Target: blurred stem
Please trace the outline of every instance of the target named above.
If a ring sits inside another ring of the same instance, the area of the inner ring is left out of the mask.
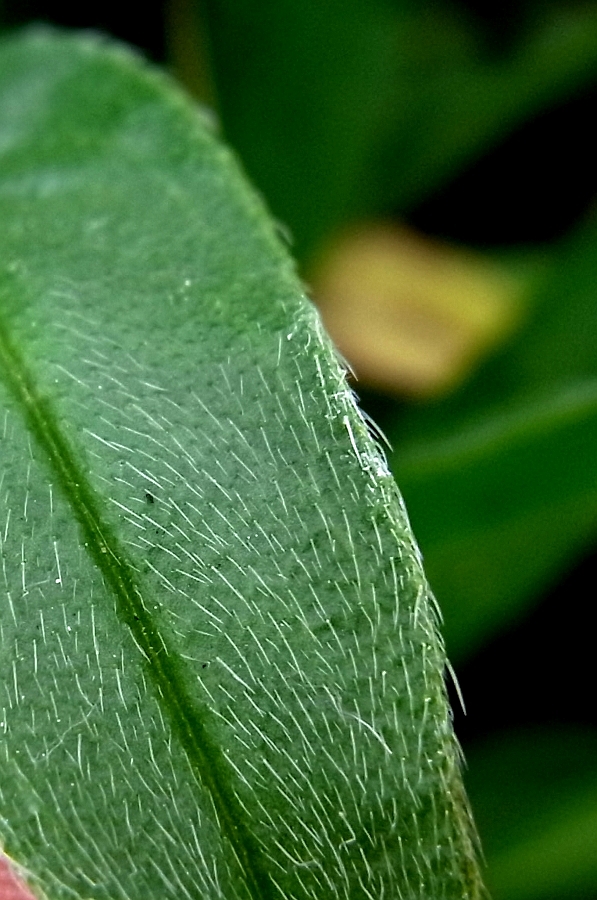
[[[215,83],[212,73],[211,56],[209,50],[209,43],[199,3],[194,0],[167,0],[165,8],[166,45],[169,65],[174,75],[195,98],[216,111],[218,107]],[[2,8],[0,0],[0,14]]]

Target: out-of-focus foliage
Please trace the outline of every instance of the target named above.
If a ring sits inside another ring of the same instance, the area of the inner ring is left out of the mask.
[[[202,0],[210,35],[215,84],[225,133],[239,152],[249,172],[266,195],[274,211],[292,230],[299,259],[315,252],[319,241],[348,218],[385,212],[390,208],[406,211],[429,194],[470,159],[526,117],[558,99],[597,72],[597,10],[594,6],[539,5],[526,11],[524,24],[508,51],[496,57],[484,52],[483,35],[462,9],[447,3],[403,0]]]
[[[586,547],[597,529],[597,265],[597,229],[592,221],[551,252],[533,296],[533,308],[525,327],[458,392],[433,406],[406,411],[395,424],[393,468],[403,489],[417,535],[423,546],[430,578],[443,602],[447,640],[454,657],[462,657],[527,604]]]
[[[597,856],[595,849],[597,830],[597,733],[579,729],[559,730],[542,728],[498,735],[482,742],[469,753],[469,773],[468,784],[480,828],[485,837],[485,851],[489,860],[488,881],[494,898],[503,897],[513,900],[538,900],[542,898],[594,898],[597,881]]]

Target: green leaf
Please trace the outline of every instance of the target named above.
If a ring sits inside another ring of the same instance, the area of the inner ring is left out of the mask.
[[[246,186],[232,158],[210,135],[200,111],[171,84],[121,48],[35,31],[0,47],[0,486],[0,664],[1,670],[0,825],[7,852],[25,869],[30,883],[51,898],[283,898],[474,897],[483,896],[443,684],[443,652],[419,559],[394,482],[370,437],[334,356],[260,202]]]

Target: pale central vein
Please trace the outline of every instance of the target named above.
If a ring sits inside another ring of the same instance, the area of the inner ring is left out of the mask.
[[[0,320],[0,372],[54,474],[83,532],[85,547],[116,597],[120,619],[129,627],[133,640],[142,655],[159,703],[165,711],[195,773],[210,795],[221,830],[230,843],[243,873],[247,888],[253,900],[269,900],[274,894],[273,885],[263,863],[256,841],[250,833],[243,812],[231,786],[234,777],[221,751],[212,740],[205,725],[205,712],[187,690],[188,677],[183,660],[168,646],[146,606],[132,566],[109,525],[102,521],[94,491],[61,432],[50,404],[39,395],[28,369],[9,339],[4,325]]]

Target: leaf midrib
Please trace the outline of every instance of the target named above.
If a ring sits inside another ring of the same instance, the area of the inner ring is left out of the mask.
[[[0,375],[15,400],[28,428],[42,452],[82,530],[85,548],[114,595],[119,618],[129,629],[134,642],[141,654],[158,702],[163,708],[195,774],[209,793],[221,832],[228,839],[252,900],[270,900],[274,895],[273,885],[255,838],[251,834],[240,805],[231,786],[234,776],[222,752],[210,736],[204,721],[206,713],[186,689],[185,662],[168,644],[145,605],[135,577],[135,570],[110,526],[102,520],[95,493],[62,432],[49,402],[41,396],[25,363],[12,341],[5,323],[0,318]]]

